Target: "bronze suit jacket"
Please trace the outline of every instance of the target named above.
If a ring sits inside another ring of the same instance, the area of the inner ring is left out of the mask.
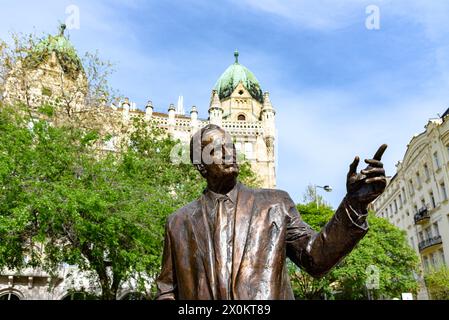
[[[365,221],[359,226],[353,220],[350,207],[344,200],[326,226],[318,233],[311,229],[301,218],[294,203],[286,192],[278,190],[262,189],[250,189],[239,183],[236,208],[231,283],[231,298],[236,299],[249,300],[294,299],[287,270],[286,256],[313,276],[321,276],[325,274],[347,254],[366,233],[368,228]],[[213,260],[213,244],[205,212],[204,194],[197,200],[180,209],[169,217],[167,222],[161,275],[157,279],[157,299],[209,300],[217,297]]]

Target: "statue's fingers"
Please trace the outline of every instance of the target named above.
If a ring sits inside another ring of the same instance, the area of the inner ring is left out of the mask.
[[[379,176],[385,176],[385,170],[382,168],[374,167],[370,167],[370,169],[365,169],[361,171],[361,174],[368,176],[374,176],[372,175]]]
[[[354,160],[350,165],[348,175],[356,174],[357,170],[357,167],[359,163],[360,159],[357,155],[354,159]]]
[[[382,144],[377,151],[373,158],[374,160],[378,160],[380,161],[384,153],[388,146],[387,144]]]
[[[365,181],[367,184],[376,183],[385,183],[386,185],[386,177],[382,176],[377,176],[379,177],[374,177],[366,179]]]
[[[372,167],[381,168],[383,168],[383,163],[381,161],[372,159],[365,159],[365,163],[366,163]]]

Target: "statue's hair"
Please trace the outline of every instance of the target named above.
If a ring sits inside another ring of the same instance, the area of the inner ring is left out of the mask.
[[[201,165],[202,163],[202,137],[209,132],[215,130],[219,130],[224,131],[220,126],[213,124],[208,124],[200,130],[193,135],[190,141],[190,159],[192,164],[196,166]],[[199,159],[198,157],[194,159],[195,154],[199,155]]]

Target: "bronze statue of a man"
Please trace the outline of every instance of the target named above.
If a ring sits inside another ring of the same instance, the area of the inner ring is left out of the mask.
[[[329,222],[317,233],[303,221],[287,192],[267,189],[249,189],[238,181],[239,167],[237,163],[235,146],[227,133],[218,126],[208,125],[194,135],[190,146],[192,162],[207,181],[207,188],[199,199],[180,209],[169,217],[166,226],[165,241],[161,274],[157,280],[157,299],[218,299],[222,300],[233,299],[294,299],[286,266],[286,256],[314,277],[323,276],[347,254],[367,232],[368,226],[366,221],[368,204],[382,193],[386,185],[385,171],[380,160],[387,146],[383,144],[372,159],[366,160],[368,167],[357,174],[358,157],[351,163],[347,179],[347,194]]]

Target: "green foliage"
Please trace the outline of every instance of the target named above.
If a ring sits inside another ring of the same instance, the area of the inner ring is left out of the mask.
[[[77,266],[82,270],[94,275],[94,280],[101,289],[103,299],[115,299],[118,289],[123,282],[133,277],[139,285],[139,290],[148,293],[150,280],[159,273],[163,244],[164,228],[167,216],[199,196],[206,184],[191,164],[172,164],[170,157],[171,150],[178,142],[173,140],[160,129],[153,128],[143,121],[136,120],[129,138],[124,140],[119,152],[102,153],[94,148],[111,137],[70,123],[55,127],[42,120],[34,120],[31,127],[31,119],[26,112],[3,106],[0,109],[0,268],[40,267],[52,274],[63,263]],[[254,181],[254,173],[247,167],[241,178]],[[42,119],[51,116],[41,108],[45,115]]]
[[[437,269],[432,270],[425,274],[425,282],[430,295],[431,299],[438,300],[449,300],[449,269],[447,266],[443,266]]]
[[[46,115],[48,117],[53,117],[54,113],[54,107],[48,104],[44,104],[46,105],[42,105],[39,109],[38,112],[42,114],[42,115]]]
[[[370,274],[366,269],[371,266],[377,267],[379,271],[379,288],[371,291],[371,296],[376,299],[384,297],[400,297],[402,292],[411,292],[416,294],[418,289],[418,285],[414,276],[418,271],[418,258],[413,250],[407,243],[405,231],[400,230],[385,219],[376,217],[372,212],[368,218],[370,229],[366,236],[362,239],[355,250],[348,255],[341,265],[332,272],[332,276],[338,281],[341,292],[341,297],[347,299],[361,299],[366,298],[366,282]]]
[[[110,63],[101,61],[97,54],[89,54],[81,61],[67,39],[61,36],[50,36],[41,41],[34,35],[12,35],[13,44],[9,46],[0,41],[0,89],[2,89],[7,75],[20,63],[22,67],[16,76],[25,90],[28,86],[26,74],[30,68],[37,68],[55,53],[65,72],[75,80],[81,71],[86,77],[87,83],[77,83],[77,87],[55,100],[63,102],[64,109],[43,104],[31,118],[29,105],[11,107],[0,105],[0,268],[20,269],[26,267],[39,267],[53,274],[61,264],[76,265],[92,277],[91,281],[100,287],[103,299],[114,299],[121,284],[131,278],[136,279],[140,290],[148,295],[150,281],[159,273],[163,244],[164,228],[167,216],[199,196],[205,187],[205,182],[191,164],[173,164],[169,154],[177,142],[169,138],[165,132],[151,127],[142,121],[136,121],[129,132],[121,132],[128,137],[123,140],[118,152],[101,152],[97,149],[113,137],[96,126],[95,109],[113,99],[112,90],[107,80],[112,71]],[[87,88],[86,111],[92,112],[76,114],[73,104],[74,98]],[[241,179],[252,184],[257,181],[248,164],[243,163]],[[42,94],[51,96],[52,92],[43,87]],[[66,116],[60,118],[62,111]]]
[[[293,263],[289,260],[288,265],[289,274],[292,287],[296,299],[305,300],[313,300],[332,299],[332,293],[333,295],[330,279],[330,277],[314,278],[308,274],[304,271],[300,269]]]
[[[418,270],[418,258],[413,249],[408,246],[405,233],[391,224],[386,220],[370,214],[368,218],[370,229],[366,236],[362,239],[353,251],[344,259],[327,275],[320,279],[315,279],[296,268],[290,271],[295,295],[301,299],[315,299],[325,297],[332,299],[368,299],[366,284],[370,276],[369,268],[373,266],[379,270],[379,282],[378,289],[370,290],[370,296],[375,299],[399,297],[402,292],[411,292],[416,293],[418,288],[414,275]],[[333,210],[327,206],[321,206],[317,208],[315,203],[298,205],[298,210],[305,222],[318,232],[333,216]],[[335,292],[331,297],[330,292]]]

